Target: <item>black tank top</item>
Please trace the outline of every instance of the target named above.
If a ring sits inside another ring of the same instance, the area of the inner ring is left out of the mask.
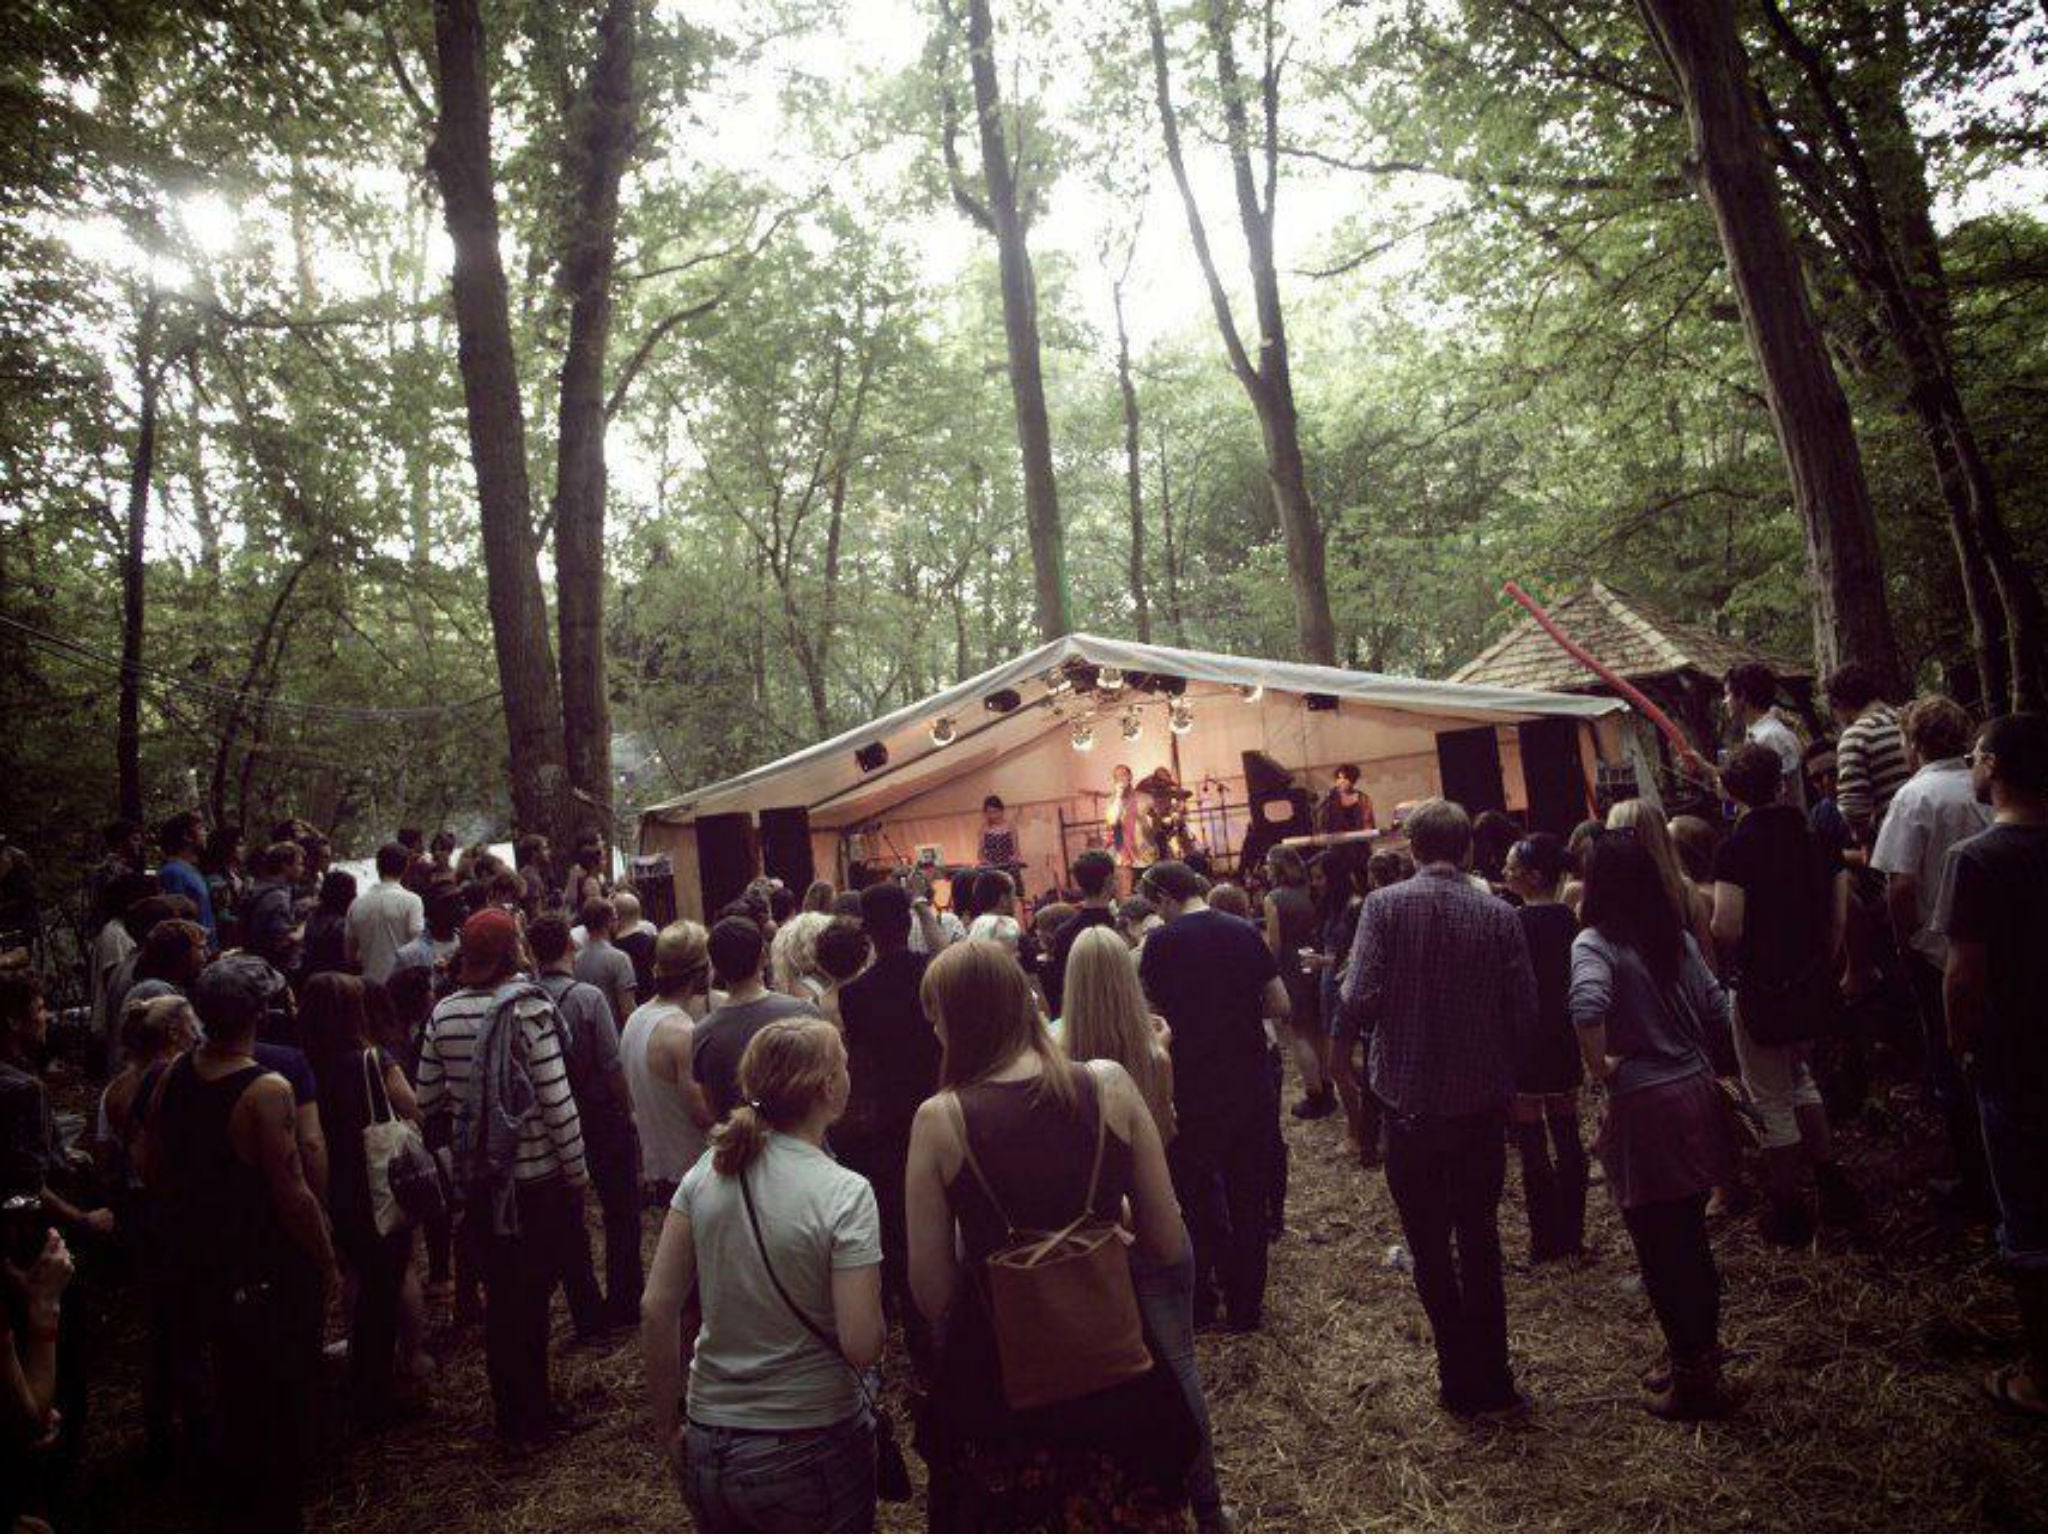
[[[967,1134],[976,1159],[1009,1219],[1020,1230],[1057,1231],[1079,1216],[1096,1154],[1099,1104],[1097,1079],[1085,1067],[1069,1066],[1078,1098],[1077,1113],[1071,1113],[1035,1079],[977,1084],[959,1090]],[[978,1263],[1010,1242],[1009,1229],[963,1160],[948,1189],[970,1259]],[[1101,1219],[1114,1219],[1133,1182],[1132,1154],[1129,1145],[1112,1129],[1107,1137],[1093,1211]]]
[[[312,1266],[279,1224],[262,1171],[236,1155],[230,1129],[233,1113],[248,1088],[268,1070],[255,1063],[210,1081],[200,1077],[190,1053],[174,1063],[165,1074],[158,1113],[163,1161],[170,1173],[170,1232],[188,1279],[216,1294],[279,1280]]]

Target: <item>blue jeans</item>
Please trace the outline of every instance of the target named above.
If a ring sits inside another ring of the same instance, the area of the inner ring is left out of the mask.
[[[2048,1111],[2002,1100],[1979,1087],[1978,1102],[1991,1182],[1999,1214],[1998,1242],[2002,1257],[2013,1269],[2048,1273]]]
[[[683,1493],[697,1529],[709,1532],[873,1532],[876,1518],[875,1445],[873,1428],[864,1410],[840,1424],[816,1429],[767,1431],[688,1424]]]
[[[1206,1400],[1195,1353],[1193,1307],[1195,1263],[1191,1244],[1176,1262],[1155,1266],[1133,1259],[1132,1272],[1137,1301],[1149,1339],[1178,1381],[1200,1433],[1198,1448],[1188,1474],[1188,1497],[1198,1520],[1215,1514],[1221,1507]]]

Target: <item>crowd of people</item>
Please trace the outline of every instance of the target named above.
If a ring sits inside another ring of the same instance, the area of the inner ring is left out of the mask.
[[[8,1200],[1,1483],[13,1517],[59,1506],[86,1428],[94,1342],[66,1296],[75,1263],[134,1282],[148,1339],[141,1405],[150,1466],[213,1496],[222,1525],[292,1528],[302,1517],[323,1352],[346,1354],[346,1412],[360,1434],[432,1411],[426,1304],[480,1321],[497,1436],[525,1452],[581,1427],[551,1388],[550,1309],[559,1287],[578,1343],[639,1336],[650,1417],[700,1530],[872,1530],[879,1500],[907,1497],[906,1445],[924,1461],[926,1518],[940,1529],[1228,1529],[1195,1336],[1264,1326],[1270,1244],[1286,1230],[1285,1080],[1293,1062],[1301,1121],[1339,1117],[1360,1166],[1386,1181],[1432,1341],[1443,1410],[1482,1423],[1529,1414],[1512,1359],[1500,1203],[1514,1153],[1535,1265],[1580,1257],[1596,1159],[1666,1347],[1642,1369],[1643,1408],[1662,1419],[1723,1418],[1744,1396],[1726,1370],[1712,1220],[1754,1209],[1764,1239],[1792,1245],[1867,1221],[1864,1196],[1836,1156],[1831,1126],[1872,1091],[1874,1061],[1917,1074],[1949,1140],[1934,1200],[1994,1218],[2022,1316],[2022,1355],[1984,1383],[2004,1410],[2048,1417],[2048,719],[2017,714],[1978,725],[1946,698],[1891,709],[1853,666],[1826,680],[1839,738],[1816,746],[1787,725],[1769,672],[1745,666],[1727,679],[1739,743],[1684,817],[1632,799],[1563,839],[1437,799],[1406,810],[1398,849],[1277,850],[1234,883],[1180,859],[1149,864],[1125,897],[1111,849],[1081,853],[1069,889],[1027,911],[1004,870],[963,876],[946,911],[916,875],[848,891],[759,881],[707,923],[648,924],[593,838],[558,860],[543,838],[522,839],[512,863],[408,831],[377,852],[375,883],[359,890],[314,829],[288,822],[246,866],[242,837],[185,813],[163,824],[154,870],[132,825],[115,824],[92,882],[91,1056],[111,1073],[82,1146],[63,1143],[40,1075],[48,1014],[31,971],[0,972],[0,1174]],[[902,1437],[884,1410],[883,1371],[920,1407]],[[661,1223],[643,1273],[643,1222]]]

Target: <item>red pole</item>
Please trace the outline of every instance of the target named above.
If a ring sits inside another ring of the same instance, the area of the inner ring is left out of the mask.
[[[1646,717],[1664,734],[1682,763],[1704,774],[1706,768],[1696,748],[1664,711],[1637,688],[1599,660],[1583,646],[1563,631],[1544,609],[1515,582],[1508,579],[1503,586],[1504,593],[1524,608],[1543,630],[1564,650],[1585,666]]]

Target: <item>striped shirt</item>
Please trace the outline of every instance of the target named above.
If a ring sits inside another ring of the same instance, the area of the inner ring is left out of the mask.
[[[518,1005],[519,1035],[515,1047],[534,1086],[536,1100],[521,1122],[514,1178],[524,1184],[562,1175],[578,1187],[588,1181],[580,1117],[569,1083],[554,1008],[542,999],[530,999]],[[476,1042],[490,1015],[494,994],[491,989],[463,989],[450,995],[435,1007],[422,1044],[417,1085],[418,1106],[424,1119],[440,1113],[452,1116],[469,1082]]]
[[[1837,805],[1858,840],[1867,845],[1874,838],[1894,795],[1912,774],[1896,713],[1888,704],[1874,704],[1841,732],[1836,745]]]

